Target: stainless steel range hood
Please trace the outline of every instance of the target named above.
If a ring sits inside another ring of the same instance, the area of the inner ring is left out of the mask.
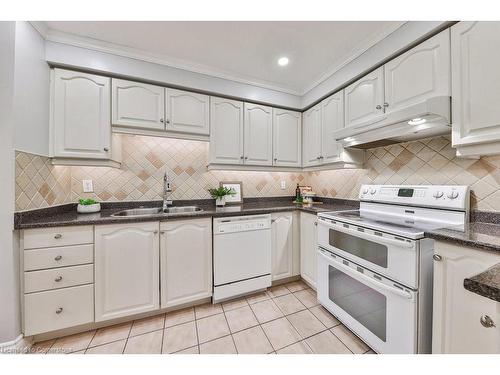
[[[369,122],[345,128],[335,132],[333,134],[336,141],[340,142],[344,147],[348,147],[365,149],[377,147],[450,133],[451,129],[451,114],[450,110],[451,104],[451,99],[448,95],[429,98],[424,101],[401,109],[393,112],[383,114]]]

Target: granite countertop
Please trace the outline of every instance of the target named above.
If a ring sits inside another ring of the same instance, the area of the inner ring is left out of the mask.
[[[494,266],[483,272],[475,276],[468,278],[464,279],[464,288],[470,291],[493,300],[499,302],[500,302],[500,262]]]
[[[15,229],[23,229],[78,225],[88,225],[156,221],[163,221],[187,218],[235,216],[299,210],[315,214],[319,212],[349,210],[356,209],[360,206],[357,201],[334,199],[322,199],[322,204],[317,204],[306,206],[292,203],[293,197],[280,197],[278,198],[249,199],[240,205],[228,205],[222,208],[217,208],[212,200],[190,201],[174,201],[174,206],[193,205],[201,207],[203,211],[165,215],[160,214],[137,217],[114,217],[110,215],[124,209],[142,207],[161,207],[161,201],[109,203],[102,204],[102,209],[99,213],[81,214],[76,213],[76,205],[72,204],[31,211],[16,213],[15,218]]]
[[[449,228],[436,230],[425,232],[425,236],[432,239],[447,241],[460,245],[474,247],[484,250],[498,252],[500,255],[500,224],[479,222],[473,222],[466,224],[465,229],[461,228]]]

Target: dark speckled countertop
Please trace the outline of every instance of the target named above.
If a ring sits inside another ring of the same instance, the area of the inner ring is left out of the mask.
[[[464,285],[465,289],[498,302],[500,302],[500,263],[499,263],[478,275],[468,278],[464,279]]]
[[[173,220],[187,218],[235,216],[299,210],[312,213],[356,209],[360,206],[357,201],[333,199],[322,199],[322,204],[316,204],[309,206],[298,205],[292,203],[293,197],[280,197],[276,198],[249,199],[240,205],[228,205],[222,208],[217,208],[212,200],[192,201],[174,201],[174,206],[191,205],[197,205],[204,210],[198,212],[166,215],[160,214],[137,217],[116,217],[110,216],[123,209],[141,207],[161,207],[161,201],[147,202],[136,202],[108,203],[102,204],[102,209],[99,213],[85,214],[77,214],[76,205],[72,204],[32,211],[16,213],[15,220],[15,229],[23,229],[78,225],[97,225],[102,224]]]

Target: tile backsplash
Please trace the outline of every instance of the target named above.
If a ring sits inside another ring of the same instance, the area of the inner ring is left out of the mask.
[[[80,198],[93,198],[100,201],[161,200],[163,177],[165,170],[171,175],[173,188],[172,199],[199,199],[210,198],[207,189],[218,185],[219,181],[242,181],[244,197],[258,197],[294,195],[296,183],[311,185],[319,196],[356,199],[360,185],[364,183],[387,184],[463,184],[472,186],[472,208],[488,211],[500,211],[500,156],[485,157],[478,160],[456,158],[448,137],[439,137],[374,149],[367,151],[364,169],[337,170],[306,172],[207,171],[208,147],[207,142],[123,135],[123,163],[120,169],[104,167],[52,166],[48,158],[16,151],[16,210],[19,211],[66,203],[75,202]],[[82,184],[83,179],[93,179],[94,193],[83,193]],[[284,179],[287,187],[282,191],[280,183]]]

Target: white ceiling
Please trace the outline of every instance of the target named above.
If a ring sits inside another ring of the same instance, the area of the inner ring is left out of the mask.
[[[114,21],[110,22],[96,21],[75,22],[63,21],[45,22],[49,35],[61,37],[70,34],[84,39],[85,43],[103,46],[111,50],[116,49],[145,55],[169,65],[185,69],[258,85],[300,95],[306,92],[348,62],[401,26],[404,22],[369,21],[283,22],[214,22],[162,21],[152,22]],[[288,56],[291,62],[285,67],[278,66],[277,59],[282,56]]]

